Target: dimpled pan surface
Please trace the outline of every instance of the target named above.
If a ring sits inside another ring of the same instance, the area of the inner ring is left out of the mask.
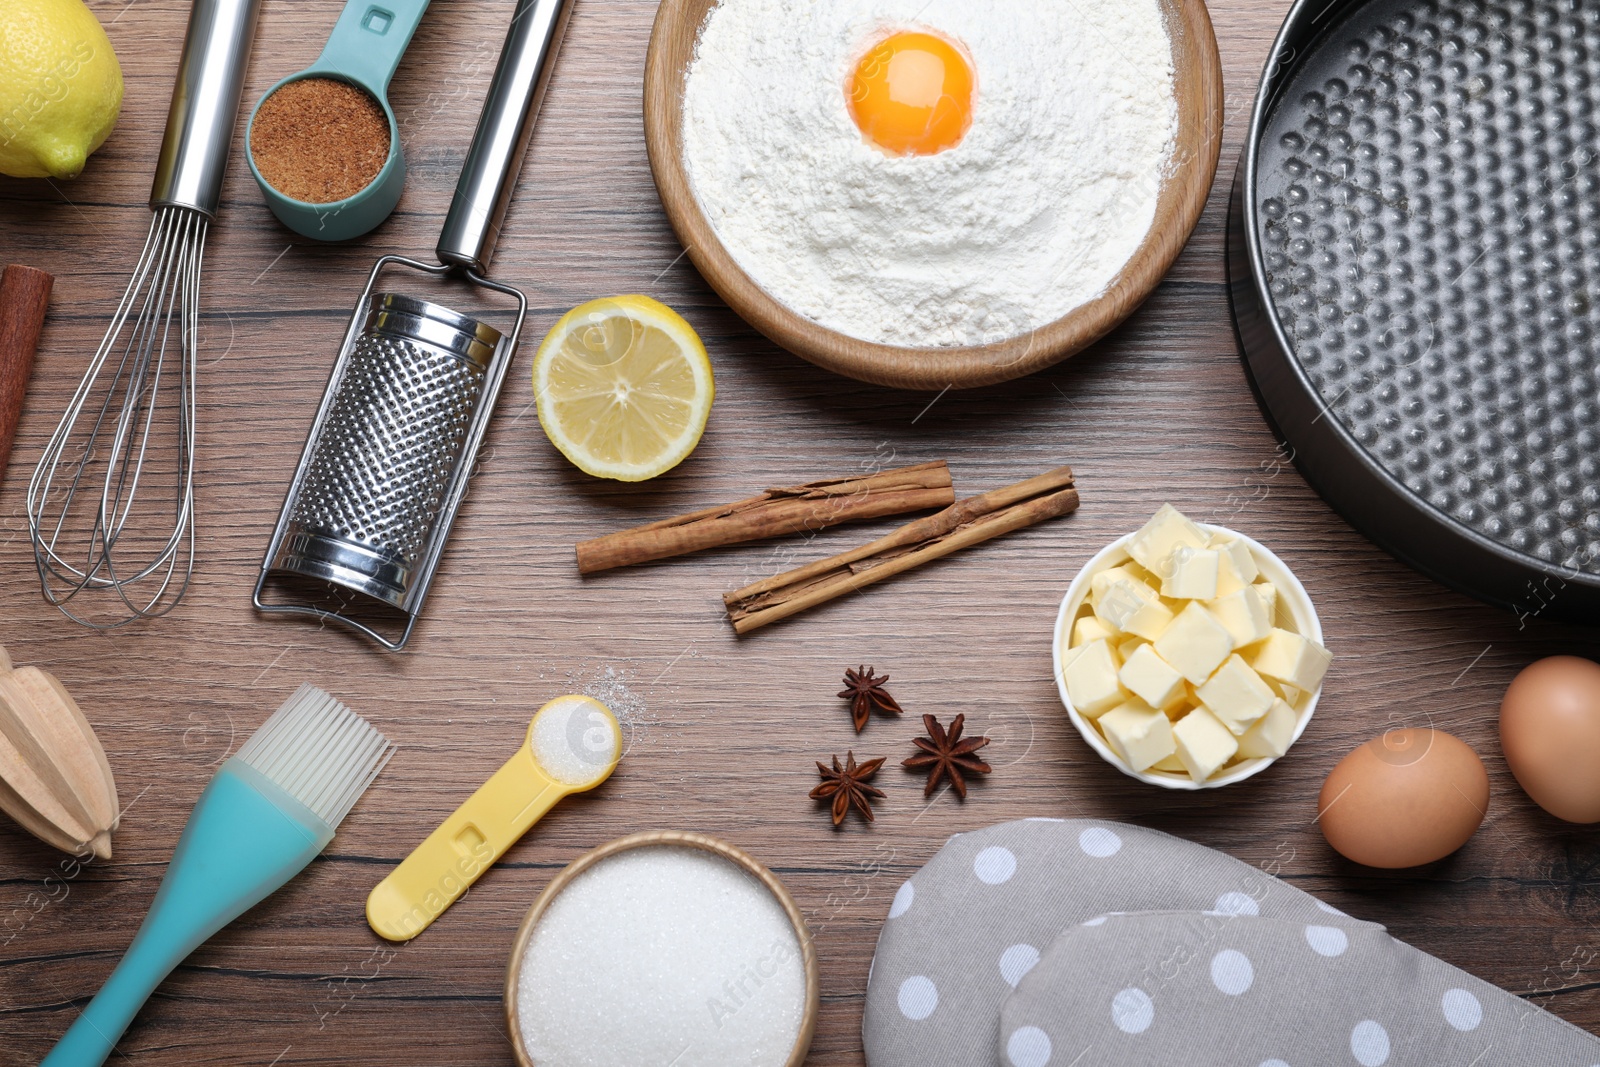
[[[1407,562],[1449,585],[1528,616],[1600,622],[1600,92],[1600,0],[1302,0],[1294,5],[1268,63],[1234,190],[1229,246],[1231,294],[1247,367],[1263,408],[1309,481],[1359,530]]]

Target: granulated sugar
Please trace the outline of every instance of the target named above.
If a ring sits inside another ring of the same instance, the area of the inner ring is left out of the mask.
[[[798,937],[781,904],[762,883],[728,860],[700,850],[681,846],[649,846],[615,854],[582,873],[550,904],[534,931],[519,974],[518,1011],[523,1039],[533,1062],[542,1067],[780,1067],[788,1060],[802,1024],[806,999],[805,973]]]
[[[536,761],[551,776],[568,785],[587,786],[595,782],[620,755],[620,740],[604,714],[589,701],[570,697],[558,699],[539,712],[533,723],[532,748]]]
[[[630,684],[630,678],[626,671],[609,664],[597,667],[583,664],[565,672],[563,685],[568,691],[587,695],[606,705],[617,718],[623,734],[625,755],[641,747],[652,723],[652,719],[644,698]]]

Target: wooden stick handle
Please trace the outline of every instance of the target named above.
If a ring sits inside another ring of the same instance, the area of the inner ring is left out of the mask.
[[[841,523],[948,506],[955,501],[948,464],[937,461],[867,475],[817,481],[789,487],[771,489],[755,497],[580,542],[575,549],[581,574],[681,555],[707,548],[824,529]]]
[[[4,475],[19,420],[54,279],[51,274],[26,266],[10,265],[0,275],[0,479]]]
[[[961,502],[935,516],[908,524],[889,536],[862,547],[777,576],[723,596],[735,633],[743,634],[965,548],[1076,510],[1080,502],[1069,467]]]

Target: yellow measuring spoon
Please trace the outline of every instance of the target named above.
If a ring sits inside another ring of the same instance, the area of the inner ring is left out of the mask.
[[[622,738],[619,723],[608,707],[589,696],[569,695],[550,700],[532,718],[524,746],[369,893],[366,911],[370,927],[390,941],[408,941],[430,925],[562,797],[596,787],[612,774],[621,756]]]

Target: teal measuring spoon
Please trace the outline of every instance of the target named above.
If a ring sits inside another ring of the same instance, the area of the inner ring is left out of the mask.
[[[308,78],[328,78],[347,82],[366,92],[381,107],[389,125],[389,153],[381,170],[371,183],[350,198],[326,203],[311,203],[287,197],[272,186],[258,170],[252,152],[246,152],[251,172],[272,212],[289,228],[307,237],[325,241],[346,240],[369,232],[390,215],[399,200],[405,179],[405,162],[396,121],[386,95],[388,86],[430,0],[348,0],[320,56],[312,65],[277,82],[264,94],[252,112],[246,142],[262,103],[286,84]]]

